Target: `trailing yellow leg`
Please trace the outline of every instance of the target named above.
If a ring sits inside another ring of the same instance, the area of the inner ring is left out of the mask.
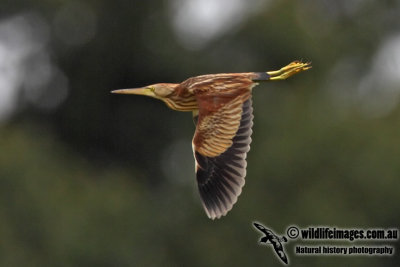
[[[282,80],[286,79],[291,76],[300,72],[303,71],[307,70],[311,68],[311,62],[303,63],[299,61],[295,61],[280,69],[281,70],[273,71],[265,72],[270,76],[269,80]]]

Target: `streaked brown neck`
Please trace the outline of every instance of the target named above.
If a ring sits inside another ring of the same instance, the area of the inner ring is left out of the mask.
[[[193,111],[198,109],[198,107],[196,99],[194,95],[184,88],[181,88],[180,84],[174,84],[175,89],[173,93],[167,97],[163,99],[162,100],[166,103],[168,107],[174,110],[181,111]]]

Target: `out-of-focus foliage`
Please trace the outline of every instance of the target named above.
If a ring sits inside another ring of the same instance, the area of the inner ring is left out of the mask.
[[[279,264],[272,250],[257,244],[259,235],[250,224],[256,219],[283,235],[289,225],[322,225],[353,228],[399,228],[400,178],[400,109],[398,105],[400,94],[400,3],[396,1],[222,1],[179,0],[153,1],[33,1],[2,1],[0,14],[0,266],[250,266]],[[195,184],[194,167],[190,143],[194,128],[190,114],[171,111],[160,102],[142,97],[116,96],[108,92],[113,89],[135,87],[158,82],[179,82],[190,76],[209,73],[274,70],[296,59],[311,60],[314,68],[287,81],[262,84],[255,88],[253,96],[255,119],[252,148],[249,154],[246,184],[238,202],[227,216],[217,221],[209,221],[202,209]],[[391,257],[300,257],[293,254],[294,241],[285,247],[293,266],[397,266],[400,254]],[[384,243],[399,248],[398,242]]]

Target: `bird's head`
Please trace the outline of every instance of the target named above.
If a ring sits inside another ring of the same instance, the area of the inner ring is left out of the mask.
[[[178,84],[166,83],[158,83],[160,84],[155,84],[146,86],[141,88],[123,89],[116,90],[112,91],[112,93],[121,94],[131,94],[149,96],[154,98],[161,99],[161,100],[167,98],[174,92],[177,85]]]

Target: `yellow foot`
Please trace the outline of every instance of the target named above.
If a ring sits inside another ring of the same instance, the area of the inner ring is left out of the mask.
[[[303,63],[299,61],[295,61],[277,71],[270,71],[266,73],[270,76],[270,80],[283,80],[289,77],[302,71],[303,71],[307,70],[311,68],[311,62]]]

